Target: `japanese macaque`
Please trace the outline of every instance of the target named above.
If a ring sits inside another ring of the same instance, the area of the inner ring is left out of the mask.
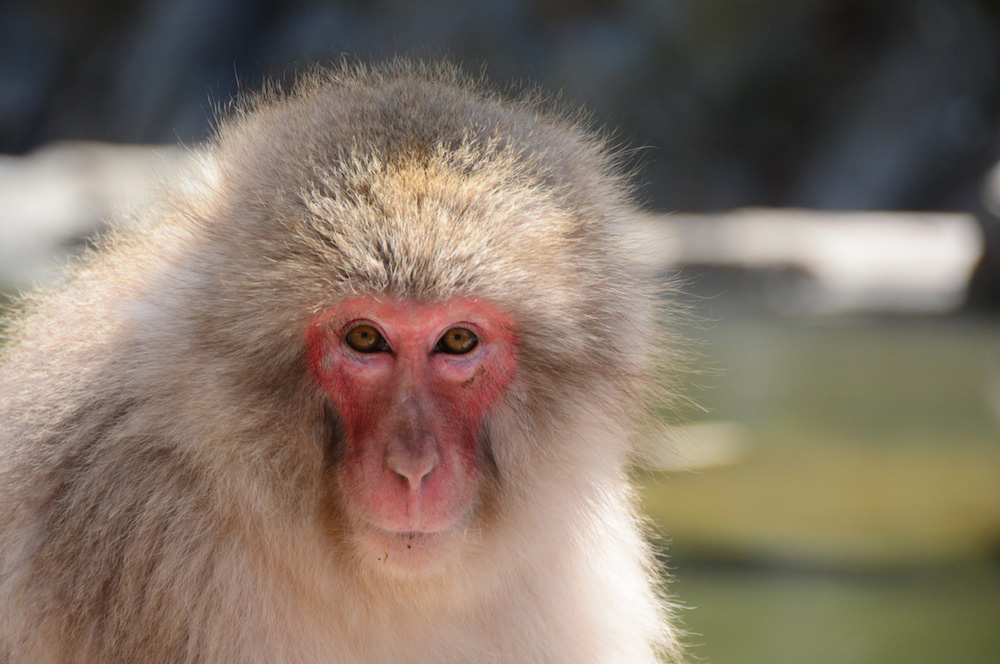
[[[630,438],[648,405],[661,354],[655,296],[630,258],[623,222],[632,211],[619,161],[602,140],[531,100],[507,101],[449,68],[398,64],[313,71],[287,93],[271,92],[231,113],[204,154],[211,171],[201,186],[171,198],[131,235],[119,236],[76,270],[67,284],[34,298],[10,327],[0,381],[0,662],[638,663],[677,659],[679,651],[625,473]]]

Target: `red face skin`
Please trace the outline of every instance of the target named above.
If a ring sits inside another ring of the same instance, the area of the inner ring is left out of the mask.
[[[438,304],[364,296],[349,299],[317,315],[308,330],[307,343],[310,367],[315,379],[342,416],[346,449],[340,477],[345,507],[352,520],[360,547],[384,563],[410,571],[425,569],[444,559],[458,544],[475,507],[481,473],[476,446],[484,413],[496,402],[515,375],[517,363],[517,337],[511,320],[487,302],[463,297]],[[346,341],[349,332],[361,324],[376,328],[389,347],[377,352],[359,352]],[[451,354],[437,349],[445,332],[456,327],[472,330],[479,342],[467,353]]]

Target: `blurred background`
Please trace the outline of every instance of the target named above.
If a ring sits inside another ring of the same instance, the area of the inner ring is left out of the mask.
[[[644,213],[634,221],[648,237],[636,257],[664,279],[680,276],[695,354],[691,405],[651,436],[648,468],[636,470],[643,503],[667,551],[663,556],[696,659],[720,664],[1000,662],[1000,169],[1000,2],[983,0],[499,0],[488,2],[373,0],[3,0],[0,4],[0,292],[9,295],[56,274],[56,265],[119,217],[142,209],[160,185],[187,167],[191,148],[210,135],[214,110],[267,78],[286,78],[302,63],[335,60],[345,54],[372,61],[399,54],[423,58],[447,57],[511,90],[535,84],[589,110],[595,127],[609,127],[633,156]]]

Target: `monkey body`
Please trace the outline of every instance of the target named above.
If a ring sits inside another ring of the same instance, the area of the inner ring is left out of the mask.
[[[619,220],[629,209],[619,171],[598,140],[527,102],[504,102],[471,86],[450,70],[398,65],[379,69],[317,73],[290,95],[268,97],[224,123],[207,156],[212,170],[201,191],[173,201],[133,235],[116,240],[60,290],[38,297],[15,323],[0,375],[0,643],[3,662],[652,662],[677,652],[623,468],[631,429],[647,393],[656,361],[653,298],[628,259]]]

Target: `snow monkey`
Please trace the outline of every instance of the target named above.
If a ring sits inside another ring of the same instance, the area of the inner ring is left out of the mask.
[[[205,152],[205,182],[165,201],[135,232],[111,239],[60,286],[32,298],[8,328],[0,384],[0,662],[422,663],[639,663],[678,659],[678,648],[625,472],[630,442],[659,372],[658,298],[630,256],[624,223],[632,212],[626,177],[608,142],[535,99],[510,100],[448,67],[398,63],[372,67],[349,65],[309,72],[287,91],[270,91],[228,113]]]

